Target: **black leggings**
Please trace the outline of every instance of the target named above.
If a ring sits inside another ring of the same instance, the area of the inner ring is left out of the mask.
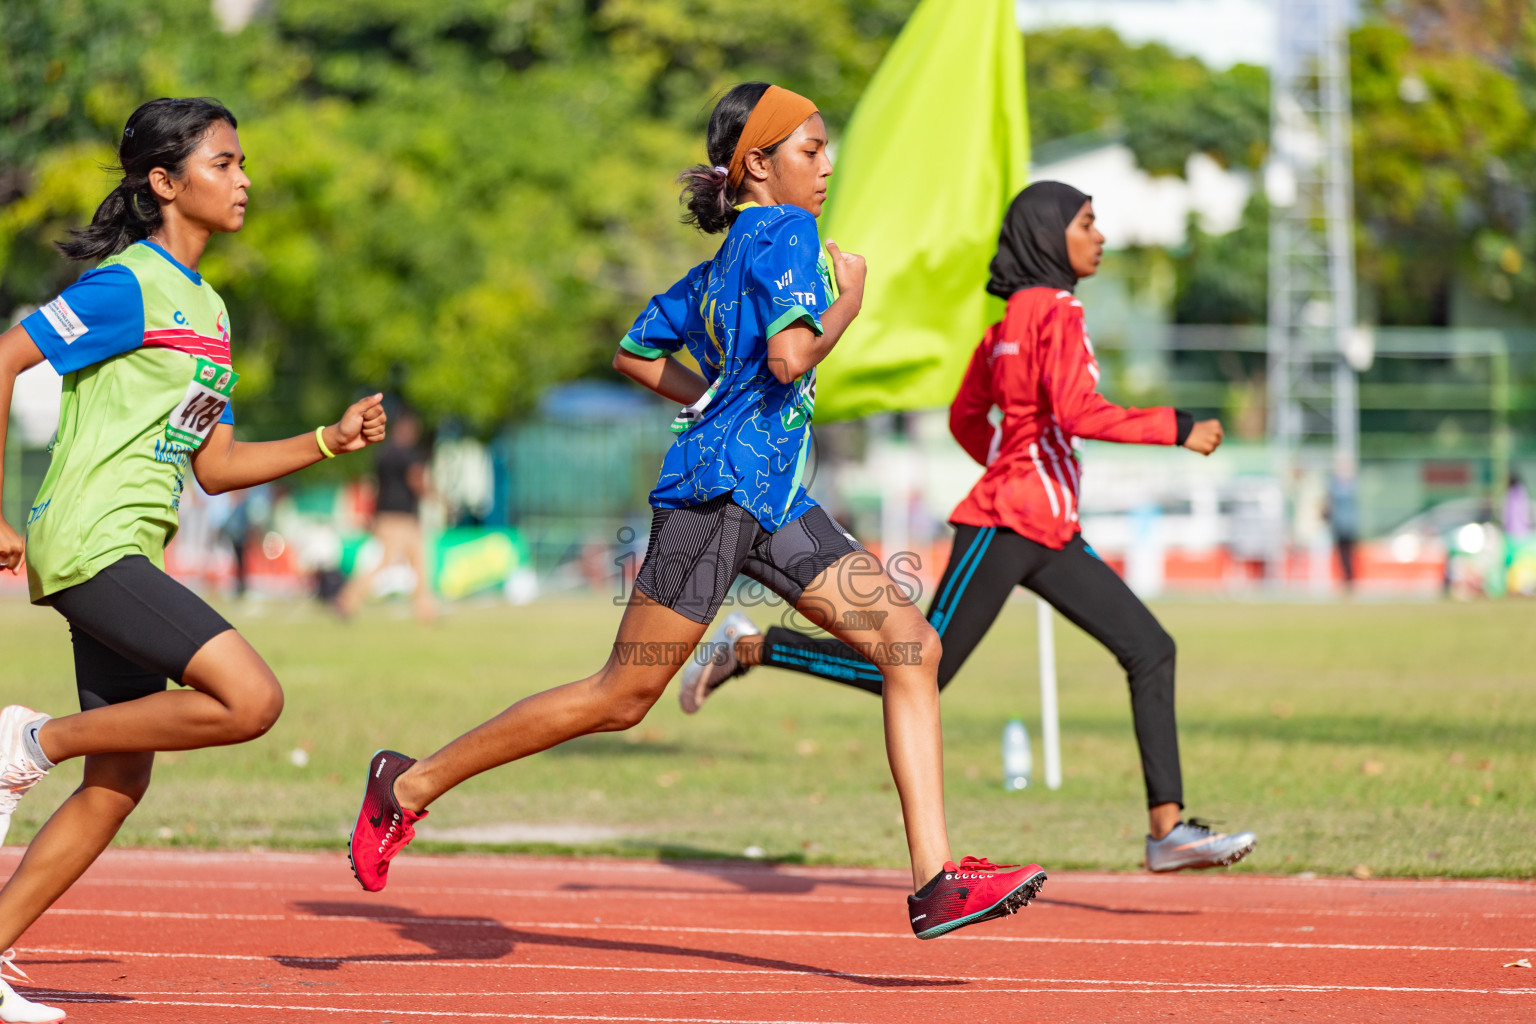
[[[1153,615],[1118,576],[1077,536],[1062,550],[1051,549],[1004,528],[959,525],[953,547],[927,616],[944,643],[937,683],[943,690],[990,628],[1016,584],[1030,589],[1115,654],[1128,677],[1133,715],[1149,806],[1183,802],[1175,713],[1175,644]],[[812,637],[781,627],[770,627],[765,636],[763,663],[835,680],[880,695],[883,677],[877,667],[834,637]]]

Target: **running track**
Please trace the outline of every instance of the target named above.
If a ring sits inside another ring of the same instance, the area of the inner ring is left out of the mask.
[[[265,1022],[295,1020],[404,1024],[477,1020],[719,1022],[1099,1022],[1172,1018],[1217,1021],[1536,1021],[1536,970],[1501,965],[1536,955],[1536,883],[1310,879],[1240,875],[1175,876],[1053,873],[1041,900],[1017,916],[926,943],[913,939],[904,915],[905,873],[881,870],[774,868],[756,865],[473,856],[403,856],[386,893],[366,895],[354,884],[340,851],[323,855],[111,851],[23,939],[19,961],[34,980],[22,992],[63,1005],[78,1022]],[[20,849],[0,850],[0,872],[14,868]]]

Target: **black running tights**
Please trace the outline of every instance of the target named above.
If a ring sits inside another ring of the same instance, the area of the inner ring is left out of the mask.
[[[947,685],[993,624],[1013,588],[1020,585],[1034,592],[1112,652],[1126,672],[1149,807],[1183,800],[1175,711],[1175,644],[1150,611],[1078,535],[1064,549],[1051,549],[1004,528],[959,525],[949,562],[937,587],[927,618],[940,635],[944,647],[937,678],[940,690]],[[770,627],[765,636],[763,663],[836,680],[876,694],[882,691],[881,671],[853,649],[832,637],[813,637],[781,627]]]

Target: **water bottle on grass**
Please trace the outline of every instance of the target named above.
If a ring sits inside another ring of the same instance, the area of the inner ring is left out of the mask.
[[[1002,752],[1004,784],[1006,790],[1022,790],[1028,786],[1032,769],[1032,756],[1028,732],[1023,722],[1015,717],[1006,724],[1002,736]]]

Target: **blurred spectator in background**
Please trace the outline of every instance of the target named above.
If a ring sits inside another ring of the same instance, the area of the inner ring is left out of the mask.
[[[435,618],[430,578],[425,562],[424,541],[420,518],[420,501],[429,491],[428,456],[420,447],[421,431],[419,420],[412,413],[404,412],[391,417],[387,438],[375,461],[376,500],[371,532],[381,551],[378,561],[366,569],[359,567],[337,598],[337,610],[344,616],[354,615],[368,595],[380,570],[405,562],[415,576],[411,595],[416,616],[425,623]]]
[[[445,507],[448,526],[482,526],[494,505],[494,468],[490,452],[485,445],[474,438],[461,435],[456,427],[451,425],[438,431],[431,464],[431,477],[435,491]]]
[[[1356,470],[1353,461],[1345,455],[1336,460],[1329,486],[1328,517],[1346,591],[1352,591],[1356,575],[1355,548],[1359,530],[1359,518]]]
[[[1511,473],[1508,479],[1508,485],[1504,501],[1503,524],[1506,537],[1512,542],[1518,545],[1531,535],[1531,510],[1529,494],[1518,475]]]
[[[263,485],[231,493],[224,507],[225,513],[216,525],[218,535],[229,548],[233,557],[234,596],[238,599],[246,597],[249,577],[248,552],[253,541],[259,541],[272,515],[272,499],[269,485]]]

